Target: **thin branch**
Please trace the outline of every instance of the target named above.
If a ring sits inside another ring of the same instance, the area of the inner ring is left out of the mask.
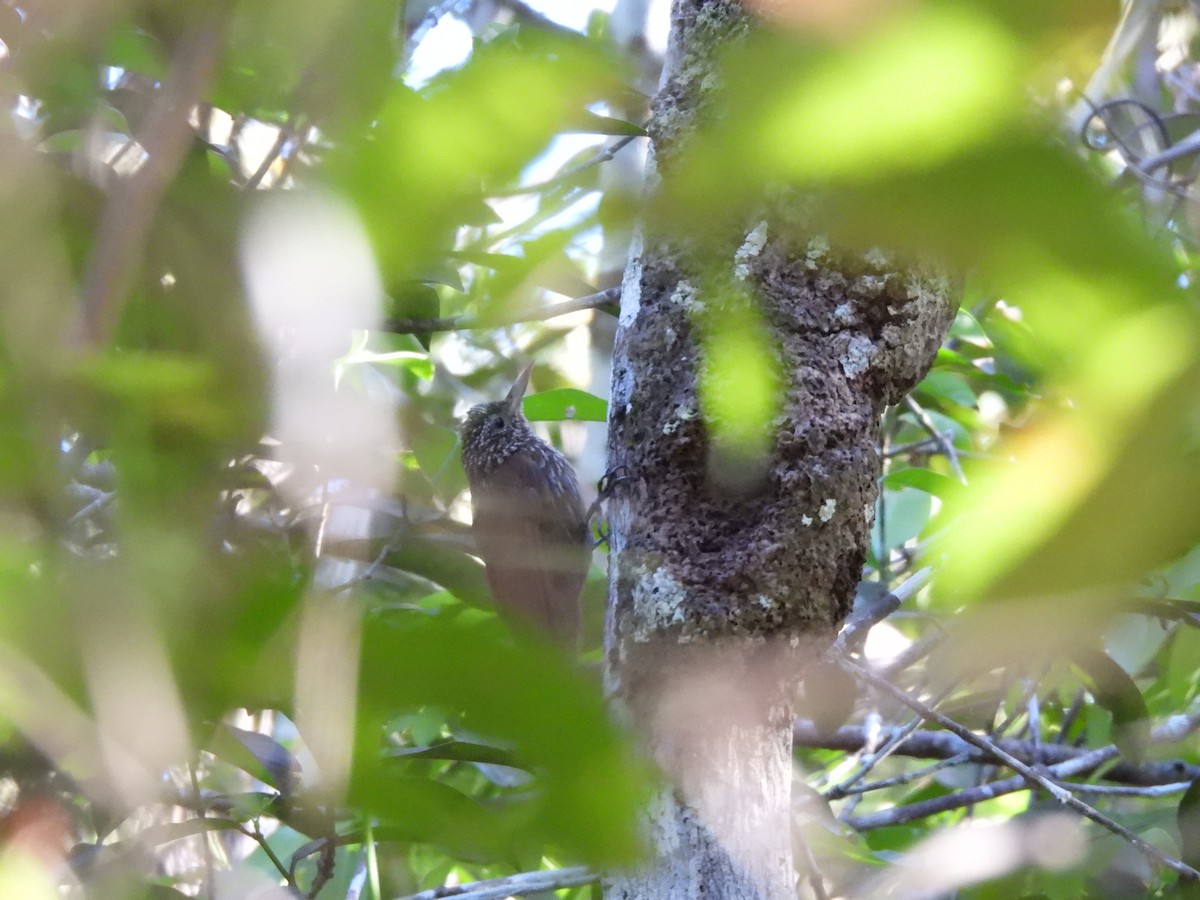
[[[815,900],[829,900],[829,895],[825,888],[824,880],[816,858],[811,848],[799,830],[793,830],[793,837],[803,858],[804,867],[807,873],[807,879]]]
[[[515,310],[498,315],[482,316],[467,315],[437,318],[392,318],[385,321],[381,330],[393,333],[404,334],[498,328],[508,325],[534,321],[544,321],[555,317],[588,309],[595,309],[618,303],[620,296],[620,287],[614,287],[606,290],[576,298],[529,309]]]
[[[399,900],[442,900],[449,897],[458,900],[497,900],[513,896],[520,897],[539,892],[586,885],[599,881],[600,875],[584,867],[575,867],[555,870],[532,871],[490,880],[474,882],[463,885],[442,887],[424,891],[404,897]]]
[[[863,831],[909,823],[932,816],[972,806],[982,802],[1031,788],[1029,781],[1022,774],[968,788],[928,800],[911,803],[861,817],[844,817],[844,823],[855,830]],[[1064,779],[1075,770],[1086,771],[1093,769],[1118,756],[1116,748],[1111,746],[1094,750],[1082,757],[1045,769],[1046,774],[1056,779]],[[1067,790],[1056,786],[1057,793],[1070,795]]]
[[[289,886],[295,887],[294,873],[289,870],[275,853],[266,838],[262,833],[256,821],[253,827],[238,824],[236,829],[247,837],[256,842],[269,860],[281,874]]]
[[[145,239],[167,186],[175,175],[194,136],[188,117],[215,74],[222,46],[221,28],[209,25],[183,38],[175,53],[170,74],[152,102],[143,143],[147,153],[146,161],[134,175],[115,181],[101,215],[95,245],[83,278],[79,340],[90,346],[104,346],[120,318],[130,277],[139,262]]]
[[[1154,860],[1189,880],[1200,881],[1200,873],[1180,860],[1167,854],[1132,831],[1079,799],[1041,772],[1037,771],[1006,752],[994,742],[977,734],[928,706],[874,673],[843,656],[837,663],[861,681],[890,696],[928,721],[935,723],[985,752],[1014,770],[1030,785],[1040,787],[1062,804],[1124,839],[1149,859]],[[959,793],[983,792],[996,787],[996,782]],[[1116,750],[1112,747],[1112,755],[1116,756]]]
[[[945,434],[938,429],[930,416],[910,394],[904,398],[905,405],[913,414],[921,426],[936,443],[940,451],[947,459],[956,477],[961,483],[966,484],[967,480],[961,466],[957,450]]]
[[[1058,731],[1054,738],[1053,743],[1057,745],[1064,745],[1073,723],[1084,707],[1085,699],[1085,693],[1082,688],[1077,690],[1070,705],[1065,711],[1058,725]]]
[[[307,900],[315,900],[323,888],[332,878],[335,871],[336,853],[337,847],[334,841],[330,839],[321,849],[318,855],[317,869],[312,883],[306,896]]]
[[[879,669],[879,673],[884,677],[891,677],[909,668],[928,655],[945,639],[945,633],[940,630],[940,625],[934,620],[934,627],[912,643]]]
[[[245,190],[253,190],[257,189],[276,160],[284,150],[290,138],[289,129],[283,125],[279,125],[275,141],[272,146],[263,157],[258,168],[250,177],[244,186]]]
[[[971,762],[971,754],[965,752],[936,762],[918,769],[905,772],[887,779],[851,786],[845,789],[844,793],[848,796],[860,795],[876,791],[905,785],[931,776],[939,771]],[[902,751],[893,755],[905,755]]]
[[[943,439],[952,439],[952,432],[942,432],[940,437],[926,437],[919,440],[893,447],[883,452],[884,458],[890,459],[909,454],[919,453],[923,454],[941,450]]]
[[[646,136],[643,133],[624,136],[577,165],[560,173],[554,177],[538,183],[517,186],[488,192],[489,196],[497,197],[510,196],[520,196],[545,192],[569,183],[586,170],[614,159],[617,153],[637,138]]]
[[[856,610],[849,618],[839,634],[834,644],[834,652],[842,652],[849,648],[854,648],[872,627],[882,621],[923,588],[932,578],[932,568],[926,567],[914,573],[892,591],[875,603],[865,604],[861,610]]]
[[[857,769],[839,783],[828,788],[824,793],[824,797],[830,801],[842,798],[854,792],[854,787],[880,763],[896,752],[903,744],[925,721],[919,717],[914,717],[909,723],[894,730],[879,748],[863,757]]]
[[[1131,608],[1145,615],[1163,619],[1181,622],[1193,627],[1200,627],[1200,604],[1195,601],[1163,597],[1164,598],[1136,598],[1132,603]]]
[[[976,764],[996,761],[990,755],[948,732],[924,731],[911,734],[892,755],[916,759],[931,759]],[[856,752],[871,744],[880,745],[889,741],[899,728],[887,729],[881,734],[861,726],[842,726],[831,733],[819,731],[810,720],[800,719],[795,722],[793,729],[793,744],[798,747]],[[1122,761],[1104,770],[1102,777],[1107,782],[1142,787],[1155,786],[1200,778],[1200,766],[1176,759],[1155,761],[1138,764]],[[1013,756],[1028,764],[1060,765],[1088,757],[1093,750],[1046,742],[1036,747],[1029,740],[1003,739],[994,742]],[[905,783],[925,773],[914,771],[877,784],[882,787]],[[1090,774],[1110,759],[1106,758],[1085,769],[1075,769],[1075,774]],[[1152,734],[1152,742],[1167,743],[1160,730]]]
[[[1063,786],[1073,791],[1106,796],[1127,796],[1147,798],[1157,798],[1184,792],[1191,786],[1192,781],[1142,787],[1110,785],[1099,785],[1087,783],[1071,782],[1061,782]]]

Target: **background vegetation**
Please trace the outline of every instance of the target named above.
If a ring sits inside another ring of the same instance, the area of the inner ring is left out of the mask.
[[[883,423],[882,495],[853,631],[837,646],[859,678],[831,663],[807,679],[795,760],[811,799],[796,810],[804,890],[820,895],[1076,896],[1165,892],[1200,862],[1198,759],[1200,346],[1195,291],[1196,16],[1192,4],[986,1],[769,4],[766,26],[714,69],[728,91],[667,197],[646,211],[616,172],[639,148],[655,56],[645,44],[621,42],[601,13],[576,33],[513,1],[409,9],[377,0],[142,3],[2,3],[0,90],[12,115],[0,121],[0,758],[0,895],[49,898],[60,883],[89,896],[244,896],[281,884],[307,896],[390,896],[558,866],[569,897],[596,891],[586,870],[636,858],[635,811],[650,777],[605,713],[597,675],[541,647],[518,645],[496,621],[467,536],[454,422],[469,403],[501,395],[521,356],[541,360],[527,409],[594,479],[603,472],[604,372],[619,261],[636,213],[684,234],[751,218],[766,196],[804,195],[798,228],[814,249],[867,248],[941,267],[963,281],[962,311],[932,373]],[[413,62],[423,41],[458,14],[474,33],[463,62],[426,79]],[[727,345],[744,390],[771,389],[766,350],[749,331]],[[587,662],[597,660],[604,577],[600,552],[589,584]]]

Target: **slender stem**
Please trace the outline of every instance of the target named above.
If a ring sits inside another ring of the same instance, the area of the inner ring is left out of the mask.
[[[368,816],[365,821],[363,839],[368,878],[372,900],[381,900],[382,896],[380,883],[377,854],[373,833],[373,822]]]
[[[215,893],[214,869],[210,837],[207,831],[202,831],[200,835],[203,842],[203,846],[205,877],[205,893],[209,900],[213,900]],[[203,802],[196,772],[198,761],[194,759],[188,763],[188,771],[193,798],[197,815],[202,819],[208,819],[208,811]]]
[[[406,334],[477,329],[490,329],[526,322],[547,320],[555,317],[588,309],[594,309],[618,303],[621,288],[615,287],[606,290],[565,301],[522,310],[516,310],[499,315],[485,316],[466,315],[436,318],[391,318],[384,323],[382,330],[393,333]]]
[[[267,857],[284,878],[289,886],[295,887],[294,879],[288,869],[274,852],[259,827],[256,820],[253,827],[245,826],[239,826],[237,830],[256,842]]]

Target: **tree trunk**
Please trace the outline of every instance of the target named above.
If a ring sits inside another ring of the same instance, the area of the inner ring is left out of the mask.
[[[782,366],[782,402],[773,424],[774,442],[749,488],[725,491],[713,483],[713,449],[701,410],[696,377],[706,349],[696,325],[713,259],[679,237],[650,233],[635,239],[625,277],[614,351],[609,430],[609,467],[620,476],[609,502],[610,563],[605,680],[616,707],[632,722],[672,784],[646,813],[653,858],[646,867],[609,878],[607,896],[632,900],[703,897],[707,900],[779,900],[796,896],[791,833],[791,693],[806,660],[822,650],[849,609],[863,565],[877,492],[879,416],[924,376],[955,311],[945,280],[893,270],[880,254],[834,256],[820,238],[803,244],[773,235],[769,220],[745,223],[742,245],[728,248],[726,275],[749,287],[768,328]],[[650,180],[664,176],[695,128],[697,111],[714,83],[712,63],[724,43],[742,38],[751,23],[734,0],[676,0],[666,70],[654,110]]]

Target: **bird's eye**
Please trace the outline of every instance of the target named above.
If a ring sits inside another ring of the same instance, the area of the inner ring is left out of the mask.
[[[504,427],[504,420],[500,417],[495,417],[492,421],[493,430],[497,430]]]

